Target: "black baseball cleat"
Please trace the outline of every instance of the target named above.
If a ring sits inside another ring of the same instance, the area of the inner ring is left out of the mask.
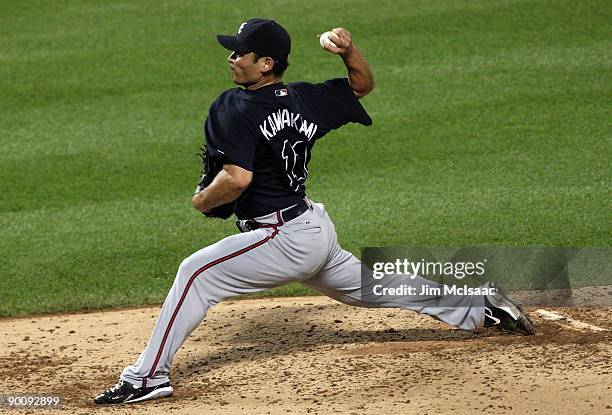
[[[172,396],[173,389],[169,382],[156,386],[141,388],[134,387],[131,383],[121,380],[115,385],[94,398],[94,402],[101,405],[110,404],[132,403]]]
[[[489,288],[495,288],[497,292],[493,295],[485,295],[485,318],[484,327],[496,327],[503,330],[520,333],[524,335],[530,335],[535,334],[535,329],[533,324],[520,305],[508,298],[500,287],[496,287],[491,281],[485,285]]]

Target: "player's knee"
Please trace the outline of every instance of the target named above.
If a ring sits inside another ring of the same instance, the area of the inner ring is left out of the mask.
[[[207,263],[206,258],[201,255],[197,256],[193,255],[184,259],[179,266],[177,274],[177,278],[184,279],[189,279],[201,269],[205,267]]]

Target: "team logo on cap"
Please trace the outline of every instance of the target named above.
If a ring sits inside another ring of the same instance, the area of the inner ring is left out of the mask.
[[[247,22],[245,22],[241,24],[239,28],[237,33],[240,34],[245,26],[246,26]]]

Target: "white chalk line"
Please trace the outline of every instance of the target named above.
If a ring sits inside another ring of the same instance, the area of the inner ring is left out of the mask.
[[[566,323],[572,328],[580,330],[588,330],[600,332],[609,330],[601,327],[586,323],[582,321],[574,319],[559,313],[543,309],[539,309],[535,311],[546,320],[558,321],[562,321]]]

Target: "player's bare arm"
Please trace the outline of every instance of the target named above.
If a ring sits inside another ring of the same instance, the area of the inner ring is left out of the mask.
[[[330,40],[334,43],[328,43],[323,47],[330,52],[339,55],[342,59],[347,69],[349,83],[356,97],[361,98],[365,96],[374,89],[375,84],[372,73],[366,60],[361,52],[353,42],[351,33],[343,28],[336,28],[331,31],[333,34]]]
[[[253,173],[236,165],[225,164],[220,172],[215,177],[212,183],[203,190],[192,197],[192,203],[194,208],[202,212],[207,212],[216,207],[236,200],[248,187],[252,181]]]

